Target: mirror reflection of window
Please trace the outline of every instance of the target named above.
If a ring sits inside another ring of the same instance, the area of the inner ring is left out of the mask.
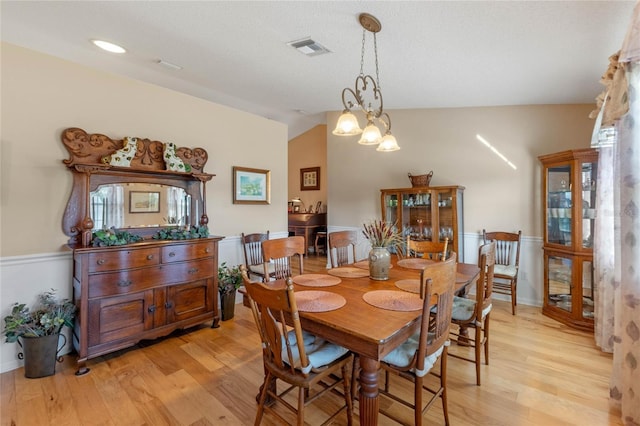
[[[172,186],[138,183],[128,183],[124,184],[111,184],[101,185],[94,191],[90,193],[90,213],[94,223],[94,229],[147,227],[189,226],[196,223],[191,216],[191,197],[184,189]],[[159,212],[139,213],[131,213],[128,204],[130,191],[151,192],[159,192],[160,196]]]
[[[124,221],[124,191],[122,185],[103,185],[98,188],[98,190],[91,193],[91,216],[94,222],[94,229],[106,229],[112,227],[119,228],[123,227]]]

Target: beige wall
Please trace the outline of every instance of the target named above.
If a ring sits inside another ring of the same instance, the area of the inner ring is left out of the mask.
[[[286,231],[287,179],[287,127],[283,124],[159,87],[95,70],[15,46],[2,43],[2,74],[1,193],[0,198],[2,235],[1,256],[58,252],[67,240],[61,229],[61,218],[70,193],[72,177],[61,161],[69,156],[60,141],[61,131],[68,127],[80,127],[91,133],[102,133],[117,139],[127,136],[145,137],[184,146],[205,148],[210,156],[204,171],[218,175],[207,186],[207,203],[211,233],[228,236],[253,231],[246,226],[259,219],[265,224],[255,225],[256,230],[267,226],[273,231]],[[233,165],[271,170],[271,205],[232,205],[232,169]]]
[[[315,213],[315,205],[320,201],[323,205],[327,204],[327,134],[327,125],[318,125],[297,137],[289,141],[288,159],[289,175],[288,183],[289,199],[300,197],[306,207],[313,206]],[[302,191],[300,188],[300,168],[320,167],[320,190],[306,190]]]
[[[464,193],[464,233],[479,233],[482,229],[521,230],[525,236],[542,237],[541,203],[540,198],[541,173],[537,156],[568,149],[589,147],[593,123],[587,116],[594,106],[590,105],[551,105],[405,110],[389,111],[393,122],[392,129],[402,150],[390,153],[375,152],[375,147],[358,146],[356,137],[346,139],[327,132],[328,192],[328,202],[331,207],[328,218],[330,226],[359,227],[363,221],[380,216],[380,188],[411,187],[407,173],[422,174],[434,170],[431,185],[461,185],[467,188]],[[515,171],[476,138],[479,134],[517,166]],[[338,112],[327,114],[328,128],[337,121]]]

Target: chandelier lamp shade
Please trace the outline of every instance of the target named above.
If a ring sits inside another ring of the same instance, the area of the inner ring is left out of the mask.
[[[377,151],[386,152],[396,151],[400,149],[396,139],[391,132],[391,120],[389,116],[383,109],[383,100],[379,80],[379,73],[376,34],[381,30],[381,22],[371,14],[363,13],[359,15],[359,21],[363,29],[361,54],[360,73],[357,77],[353,88],[344,88],[342,92],[342,100],[344,109],[338,120],[336,127],[332,133],[339,136],[350,136],[361,135],[358,143],[364,145],[377,145]],[[373,33],[375,64],[375,79],[370,75],[364,75],[365,40],[367,32]],[[358,108],[365,114],[367,122],[365,128],[361,128],[356,115],[351,111]],[[384,134],[380,131],[382,127]]]

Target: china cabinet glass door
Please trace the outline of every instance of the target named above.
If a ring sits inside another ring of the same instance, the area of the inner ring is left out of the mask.
[[[547,302],[549,306],[553,306],[568,312],[572,312],[572,259],[564,257],[551,255],[547,257],[548,277],[548,298]]]
[[[570,165],[559,165],[561,166],[549,167],[547,179],[548,184],[547,203],[547,241],[551,244],[557,244],[565,246],[571,246],[572,242],[572,213],[571,208],[573,204],[571,188],[572,184],[571,180],[572,172]]]

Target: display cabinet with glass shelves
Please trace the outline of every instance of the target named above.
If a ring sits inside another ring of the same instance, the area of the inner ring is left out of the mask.
[[[543,189],[544,245],[544,290],[543,313],[563,323],[583,330],[593,330],[594,283],[593,276],[593,237],[595,226],[595,211],[598,157],[597,149],[582,149],[570,150],[538,157],[542,164]]]
[[[402,229],[403,235],[419,240],[444,241],[447,237],[449,240],[449,251],[457,252],[459,262],[464,260],[463,228],[463,196],[464,186],[440,186],[438,187],[421,187],[386,189],[381,189],[381,205],[382,219],[395,224]]]

